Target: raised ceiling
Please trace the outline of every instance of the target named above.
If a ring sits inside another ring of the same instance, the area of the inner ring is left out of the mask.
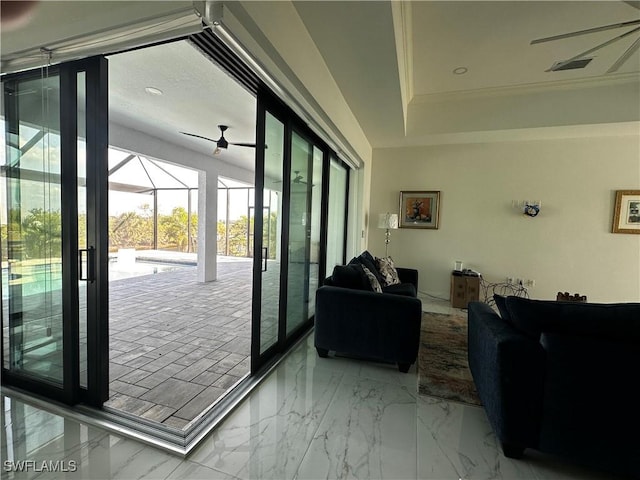
[[[519,129],[535,129],[581,125],[597,125],[640,120],[639,91],[640,54],[638,49],[614,74],[606,72],[640,35],[630,35],[594,52],[592,61],[583,70],[547,71],[555,62],[567,60],[638,26],[615,29],[534,45],[529,44],[534,39],[621,22],[640,19],[639,2],[607,1],[543,1],[347,2],[299,1],[294,5],[373,147],[399,146],[447,141],[447,134],[459,142],[466,133],[469,142],[480,139],[482,133]],[[455,69],[464,69],[466,74],[454,74]]]
[[[620,55],[639,37],[640,33],[622,39],[593,53],[593,61],[584,69],[548,72],[554,62],[567,60],[637,26],[603,31],[534,45],[530,45],[531,40],[640,18],[640,11],[621,1],[591,2],[531,2],[417,2],[412,5],[413,35],[414,95],[437,95],[451,92],[544,84],[560,81],[588,79],[603,76]],[[635,57],[624,64],[617,74],[639,72],[639,57],[636,52]],[[452,72],[458,67],[468,68],[467,74],[457,75]]]

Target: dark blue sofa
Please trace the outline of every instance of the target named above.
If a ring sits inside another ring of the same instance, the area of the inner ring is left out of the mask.
[[[402,283],[384,288],[382,293],[377,293],[363,287],[351,285],[347,287],[335,285],[342,284],[336,277],[339,270],[325,280],[323,286],[316,290],[315,325],[315,347],[320,357],[327,357],[330,351],[357,357],[392,363],[397,363],[399,370],[406,373],[417,357],[419,342],[422,311],[421,301],[417,298],[418,278],[417,270],[402,268],[396,268]]]
[[[471,302],[468,311],[468,354],[469,366],[478,392],[488,418],[506,456],[519,459],[527,447],[559,455],[580,463],[611,472],[640,478],[640,408],[636,394],[640,385],[640,304],[597,304],[532,300],[514,297],[497,300],[502,317],[485,303]]]

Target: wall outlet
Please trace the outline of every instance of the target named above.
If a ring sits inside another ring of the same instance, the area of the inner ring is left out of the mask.
[[[528,287],[534,287],[535,285],[535,280],[531,279],[527,279],[525,282],[525,285]]]
[[[514,278],[512,277],[506,277],[506,283],[510,285],[512,285],[514,282]]]

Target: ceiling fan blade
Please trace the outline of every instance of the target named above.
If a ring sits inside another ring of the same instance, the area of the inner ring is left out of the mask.
[[[567,33],[543,38],[532,40],[530,43],[531,45],[541,43],[563,39],[581,35],[603,31],[613,29],[619,28],[623,28],[629,26],[636,25],[640,24],[640,19],[630,21],[613,24]]]
[[[246,147],[256,148],[256,144],[254,143],[239,143],[229,142],[230,145]]]
[[[182,134],[186,135],[203,139],[216,143],[219,141],[206,137],[199,135],[186,132],[179,132]]]
[[[564,66],[576,60],[586,56],[611,44],[618,41],[627,36],[636,32],[640,31],[640,27],[637,27],[623,34],[613,38],[575,56],[565,61],[560,62],[553,67],[546,71],[555,71],[560,70]]]
[[[611,73],[615,72],[635,53],[640,47],[640,36],[632,44],[616,61],[608,70],[606,73]]]

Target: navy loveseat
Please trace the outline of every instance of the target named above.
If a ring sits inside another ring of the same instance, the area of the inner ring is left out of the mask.
[[[528,447],[563,456],[577,462],[600,469],[640,478],[640,411],[636,395],[640,381],[640,304],[597,304],[532,300],[514,297],[496,298],[502,317],[484,303],[470,302],[468,313],[468,357],[470,370],[486,413],[507,457],[519,458]]]
[[[417,298],[418,278],[418,270],[403,268],[396,268],[401,283],[384,287],[382,293],[373,292],[366,284],[351,276],[349,268],[336,267],[332,276],[325,279],[323,286],[316,290],[315,329],[315,347],[320,357],[327,357],[330,350],[352,356],[397,364],[400,372],[407,372],[416,359],[418,352],[422,311],[421,301]]]

